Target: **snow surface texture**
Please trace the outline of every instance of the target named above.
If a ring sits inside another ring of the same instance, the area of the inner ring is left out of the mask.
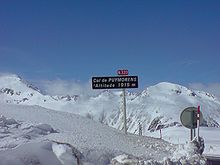
[[[215,153],[215,151],[219,151],[220,146],[216,134],[220,135],[218,130],[214,129],[219,127],[220,119],[220,101],[212,95],[208,93],[199,91],[193,91],[182,86],[164,82],[148,88],[140,93],[133,93],[127,92],[127,108],[128,128],[128,132],[138,134],[138,126],[140,122],[142,127],[143,135],[146,135],[155,137],[159,137],[158,129],[161,128],[163,133],[167,132],[163,138],[173,143],[183,144],[185,145],[189,138],[189,131],[183,127],[181,127],[180,118],[180,114],[185,107],[201,105],[204,118],[202,125],[213,129],[206,129],[210,136],[205,137],[205,143],[208,147],[205,148],[205,153],[210,154]],[[32,105],[36,105],[55,110],[74,113],[100,122],[120,130],[123,129],[121,107],[121,91],[103,91],[99,94],[95,96],[90,96],[84,97],[80,95],[66,96],[52,96],[44,95],[36,88],[26,82],[16,75],[6,75],[0,77],[0,101],[3,107],[5,103],[9,104]],[[35,124],[44,123],[48,123],[46,118],[45,120],[38,119]],[[84,138],[86,137],[79,136],[82,140],[80,142],[89,140]],[[184,135],[175,132],[176,128],[180,133],[183,129]],[[31,107],[37,111],[38,111],[39,107]],[[98,138],[95,130],[94,134],[94,138]],[[25,105],[22,109],[28,109]],[[65,119],[64,121],[59,121],[62,123],[66,123]],[[112,146],[111,142],[109,142],[108,146]],[[132,155],[136,156],[137,154],[132,152]],[[28,118],[24,120],[21,121],[28,121]],[[31,122],[35,121],[37,119],[33,119]],[[82,131],[90,129],[89,127]],[[75,126],[79,126],[77,122]],[[53,128],[60,128],[58,126]]]
[[[125,135],[119,131],[102,124],[89,119],[72,114],[50,110],[37,106],[8,105],[2,104],[0,109],[0,113],[3,115],[0,119],[1,123],[1,139],[0,164],[7,165],[17,164],[15,165],[38,164],[42,165],[51,164],[58,165],[63,164],[68,165],[80,162],[84,164],[96,165],[115,164],[120,163],[119,155],[127,155],[127,160],[124,159],[124,161],[139,162],[146,164],[150,162],[153,164],[163,164],[164,162],[175,163],[187,162],[192,164],[195,162],[205,164],[204,158],[193,152],[191,152],[192,148],[188,150],[190,154],[181,154],[184,150],[177,145],[173,145],[160,139],[158,139],[147,137],[142,137],[134,135]]]
[[[208,155],[219,156],[220,154],[220,142],[219,138],[220,134],[220,130],[219,128],[211,127],[213,128],[207,127],[200,127],[200,136],[204,138],[205,144],[205,149],[203,154]],[[162,139],[163,139],[172,143],[177,144],[187,144],[190,140],[190,130],[186,128],[182,127],[169,127],[171,128],[163,129],[162,132]],[[159,130],[157,131],[148,133],[147,136],[156,137],[156,138],[160,137],[160,133]]]

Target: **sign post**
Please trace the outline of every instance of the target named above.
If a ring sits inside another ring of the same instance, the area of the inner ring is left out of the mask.
[[[180,118],[182,125],[190,129],[190,138],[191,142],[196,135],[195,128],[199,128],[197,130],[197,135],[199,139],[199,130],[200,120],[202,120],[203,116],[202,118],[202,113],[200,111],[198,106],[198,108],[194,107],[189,107],[185,109],[181,112]]]
[[[123,110],[124,128],[125,134],[127,134],[127,127],[126,110],[126,93],[125,89],[128,88],[138,88],[138,76],[128,76],[128,70],[118,70],[117,73],[120,76],[104,77],[92,77],[92,89],[122,89],[123,103]]]
[[[122,90],[123,103],[123,107],[121,108],[123,108],[122,112],[123,110],[123,115],[124,129],[125,134],[127,134],[127,119],[126,115],[127,117],[126,112],[126,92],[124,87]],[[119,76],[127,76],[128,74],[128,70],[118,70],[117,73]]]
[[[122,91],[123,95],[123,113],[124,127],[124,131],[126,135],[127,133],[127,123],[126,110],[126,92],[124,87]]]
[[[123,114],[124,128],[125,134],[127,134],[127,119],[126,115],[127,117],[126,112],[126,93],[125,88],[122,89],[123,103]],[[128,70],[118,70],[117,73],[119,76],[127,76],[128,74]]]
[[[200,118],[200,106],[198,106],[197,115],[197,140],[199,143],[199,132]]]

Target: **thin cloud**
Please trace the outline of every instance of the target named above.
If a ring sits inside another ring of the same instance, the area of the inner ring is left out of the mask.
[[[0,72],[0,78],[2,76],[6,76],[15,75],[15,74],[8,72]]]
[[[74,95],[78,95],[83,97],[94,96],[96,95],[101,91],[97,90],[93,90],[91,86],[91,80],[90,80],[87,82],[82,82],[74,80],[67,80],[58,79],[54,80],[32,80],[28,81],[34,84],[38,84],[36,86],[45,94],[47,94],[53,96],[61,96],[70,95],[70,96]],[[3,76],[16,76],[18,75],[8,72],[0,72],[0,77]]]
[[[188,61],[184,61],[180,63],[182,66],[187,67],[199,64],[199,61],[195,60],[186,60]]]
[[[54,80],[50,80],[52,81],[44,80],[46,81],[41,81],[41,86],[46,94],[53,95],[75,95],[86,96],[90,96],[96,94],[96,92],[91,89],[91,83],[89,82],[84,83],[77,81],[71,80],[69,81],[65,80],[58,79]]]
[[[204,83],[192,83],[188,85],[190,86],[189,87],[192,89],[203,91],[207,92],[211,94],[213,94],[217,97],[220,98],[220,83],[202,84]]]

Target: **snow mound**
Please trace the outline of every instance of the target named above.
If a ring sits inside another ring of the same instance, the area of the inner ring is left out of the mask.
[[[2,114],[0,117],[0,126],[3,127],[10,125],[17,124],[19,124],[14,120],[16,119],[9,119],[5,118]]]
[[[47,164],[56,165],[62,165],[55,155],[52,150],[52,143],[50,142],[40,142],[36,143],[28,143],[21,145],[16,148],[9,150],[0,151],[0,164],[3,165],[49,165]]]
[[[176,164],[181,165],[191,165],[197,164],[202,165],[206,165],[206,159],[205,157],[200,155],[197,151],[197,146],[196,148],[195,144],[190,142],[184,145],[178,145],[178,146],[174,152],[173,156],[169,158],[170,157],[163,157],[165,158],[161,161],[158,161],[153,159],[149,159],[147,160],[143,158],[137,157],[135,157],[131,155],[125,155],[127,154],[120,155],[112,159],[111,164],[116,165],[140,165],[138,164],[145,165],[172,165]]]
[[[2,115],[2,121],[7,121],[9,117],[15,120],[14,124],[9,125],[3,124],[0,134],[2,140],[0,144],[0,155],[1,159],[0,164],[4,163],[14,165],[15,163],[13,160],[24,158],[17,162],[19,165],[36,164],[43,165],[47,162],[54,162],[50,164],[58,165],[63,164],[67,165],[82,162],[83,164],[96,165],[108,165],[112,162],[118,163],[116,161],[123,163],[128,162],[133,163],[138,162],[142,163],[160,164],[166,162],[181,162],[178,160],[188,161],[194,156],[181,151],[183,150],[178,151],[178,145],[173,145],[160,139],[138,136],[129,134],[125,135],[121,132],[117,130],[89,119],[76,115],[68,113],[55,111],[36,106],[6,105],[2,105],[0,111]],[[183,153],[181,154],[173,155],[174,151]],[[193,162],[200,162],[199,158]],[[127,156],[119,156],[121,155],[129,155]]]
[[[65,165],[76,165],[82,162],[82,158],[81,156],[82,154],[78,151],[69,144],[61,143],[57,142],[53,142],[52,146],[52,150],[60,162]],[[76,153],[75,153],[76,151],[78,152]]]

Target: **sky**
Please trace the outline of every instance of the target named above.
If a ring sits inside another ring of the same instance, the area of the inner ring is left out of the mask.
[[[0,72],[17,74],[25,79],[36,83],[42,81],[71,83],[76,82],[84,84],[90,81],[93,76],[117,76],[117,69],[129,69],[129,75],[137,75],[139,78],[139,84],[140,88],[156,84],[163,81],[175,83],[197,89],[203,89],[220,93],[220,79],[219,75],[220,69],[220,0],[214,0],[139,0],[67,0],[63,1],[57,0],[8,0],[1,2],[0,9]]]

